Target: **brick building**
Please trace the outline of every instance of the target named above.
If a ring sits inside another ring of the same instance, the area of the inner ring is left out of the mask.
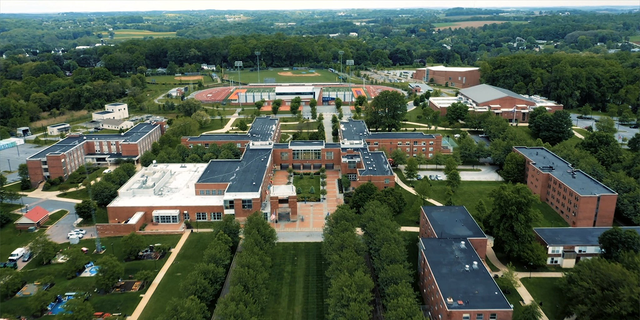
[[[611,229],[610,227],[588,227],[584,228],[533,228],[537,239],[547,250],[547,265],[561,266],[563,268],[571,268],[580,261],[599,256],[601,252],[600,245],[598,239],[601,234]],[[620,227],[624,230],[633,230],[640,234],[640,227],[636,226],[632,227]]]
[[[416,71],[413,75],[413,79],[429,82],[433,79],[436,84],[442,85],[446,84],[451,87],[465,88],[475,86],[480,84],[480,70],[476,67],[456,67],[434,66],[416,69]]]
[[[541,201],[546,202],[572,227],[612,227],[617,198],[617,193],[605,185],[580,170],[576,170],[566,161],[545,148],[541,147],[514,147],[514,151],[523,155],[526,159],[525,176],[527,185],[532,192],[540,196]]]
[[[65,179],[82,165],[88,162],[103,164],[108,164],[120,159],[129,159],[137,161],[144,152],[151,149],[152,142],[157,142],[164,130],[164,123],[140,123],[123,134],[98,134],[92,135],[72,134],[55,144],[29,157],[26,161],[32,186],[36,186],[46,179],[53,179],[61,177]]]
[[[430,319],[459,320],[510,320],[513,315],[513,309],[485,266],[483,260],[486,252],[487,238],[465,207],[459,206],[423,206],[421,212],[418,274],[422,298]]]
[[[429,99],[429,104],[430,108],[438,112],[444,117],[447,113],[447,108],[452,104],[458,102],[466,104],[469,108],[469,112],[480,113],[490,112],[501,117],[510,122],[521,122],[525,123],[529,121],[529,113],[538,107],[545,107],[550,112],[554,112],[563,109],[563,106],[539,96],[528,96],[520,95],[509,90],[485,84],[483,84],[460,90],[458,97],[433,97]]]

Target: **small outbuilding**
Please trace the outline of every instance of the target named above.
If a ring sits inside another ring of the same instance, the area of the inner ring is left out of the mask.
[[[20,218],[14,222],[16,229],[21,230],[27,230],[31,227],[40,228],[49,218],[49,212],[40,206],[36,206],[25,214]]]

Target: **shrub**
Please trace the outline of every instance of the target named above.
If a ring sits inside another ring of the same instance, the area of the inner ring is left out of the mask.
[[[321,179],[324,180],[328,177],[327,176],[325,173],[321,173],[320,176]]]
[[[313,186],[311,188],[310,186],[309,193],[311,194],[315,194],[315,190]]]
[[[48,180],[43,186],[42,190],[45,191],[46,191],[50,190],[52,186],[50,182]]]

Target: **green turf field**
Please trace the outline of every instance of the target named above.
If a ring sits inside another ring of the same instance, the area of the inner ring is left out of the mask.
[[[258,81],[258,71],[251,71],[247,69],[240,71],[240,74],[236,71],[232,69],[225,69],[222,77],[226,80],[232,80],[236,83],[239,78],[241,83],[251,83],[264,82],[264,78],[275,78],[276,83],[315,83],[338,82],[337,75],[332,73],[327,70],[313,69],[318,76],[309,76],[310,72],[309,70],[292,70],[292,68],[274,68],[270,70],[260,70],[260,75],[261,81]],[[283,75],[278,73],[291,73],[291,75]]]
[[[119,40],[121,41],[133,39],[142,39],[146,37],[160,38],[169,37],[175,37],[177,32],[155,32],[146,30],[130,29],[121,29],[119,30],[114,30],[115,35],[114,36],[114,40]]]
[[[324,319],[325,311],[324,302],[326,294],[325,271],[321,251],[322,243],[278,243],[273,258],[272,256],[273,266],[271,270],[270,297],[266,313],[264,319]]]
[[[200,81],[203,81],[203,84],[213,83],[211,76],[207,75],[201,75],[203,80],[182,80],[178,79],[173,75],[155,75],[153,76],[147,76],[146,79],[147,83],[164,84],[162,83],[169,84],[190,84],[188,83],[196,84]],[[187,77],[189,76],[184,76]]]

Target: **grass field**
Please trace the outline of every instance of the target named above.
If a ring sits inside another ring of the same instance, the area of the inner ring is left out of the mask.
[[[28,244],[40,234],[45,232],[44,228],[36,232],[31,233],[29,232],[16,230],[15,226],[12,222],[3,227],[0,231],[0,260],[4,262],[8,258],[12,251],[17,248],[25,246]],[[18,220],[21,216],[17,214],[11,213],[9,214],[13,221]]]
[[[66,210],[59,210],[49,215],[49,219],[43,224],[46,226],[50,226],[54,224],[60,219],[67,214],[68,214],[68,211]]]
[[[633,35],[635,36],[631,36],[629,40],[629,41],[638,43],[639,41],[640,43],[640,35]]]
[[[2,188],[5,190],[8,190],[20,193],[25,192],[30,192],[36,189],[34,188],[33,188],[26,190],[21,190],[21,184],[20,182],[16,182],[8,185],[6,185]]]
[[[278,243],[272,260],[274,265],[271,269],[270,297],[265,317],[267,319],[324,319],[325,311],[325,306],[324,302],[327,290],[327,285],[325,281],[325,266],[321,253],[322,243]]]
[[[98,294],[93,292],[95,279],[90,277],[84,278],[78,277],[68,280],[65,274],[65,264],[54,264],[43,266],[31,262],[25,266],[22,272],[27,283],[31,283],[45,276],[52,276],[56,284],[51,291],[55,293],[74,292],[88,292],[93,293],[90,302],[96,311],[114,313],[118,312],[131,314],[141,299],[140,295],[145,293],[146,288],[141,291],[129,293],[122,293]],[[31,307],[30,302],[31,297],[24,298],[13,298],[2,303],[2,314],[30,314]],[[166,257],[156,263],[155,261],[133,261],[124,263],[124,278],[133,275],[142,270],[151,270],[155,274],[156,266],[159,271],[162,264],[166,261]],[[121,262],[124,258],[124,254],[118,249],[123,247],[120,242],[123,237],[113,237],[111,238],[103,238],[102,244],[107,248],[104,255],[115,255]],[[143,237],[145,245],[159,243],[175,246],[181,235],[156,235]],[[94,239],[86,239],[75,245],[63,244],[59,245],[60,249],[78,250],[82,247],[95,248]],[[100,259],[101,255],[93,254],[88,254],[88,260],[93,261]]]
[[[309,70],[303,71],[294,71],[289,68],[284,68],[290,70],[284,70],[281,68],[274,68],[271,70],[260,70],[260,82],[258,79],[258,71],[250,71],[247,69],[240,71],[240,75],[232,69],[226,69],[222,79],[237,82],[239,78],[242,83],[251,83],[264,82],[264,78],[275,78],[276,83],[309,83],[332,82],[338,82],[337,75],[326,70],[313,69],[318,76],[309,76]],[[302,74],[302,72],[307,72],[306,74]]]
[[[539,210],[541,214],[541,219],[532,223],[532,227],[536,228],[537,227],[569,227],[569,224],[557,213],[546,203],[540,201],[533,207]]]
[[[547,317],[551,320],[560,320],[564,319],[560,307],[564,298],[561,291],[560,282],[561,278],[522,278],[521,281],[537,303],[543,302],[543,304],[541,308]]]
[[[187,85],[190,84],[196,84],[201,80],[205,85],[213,82],[211,76],[206,75],[202,75],[202,79],[197,79],[189,80],[179,79],[182,77],[176,77],[173,75],[155,75],[151,76],[147,76],[146,79],[147,83],[153,83],[162,85],[163,84],[174,84],[169,89],[172,89],[180,85],[174,85],[177,84]],[[191,89],[196,90],[196,88],[194,87]]]
[[[523,300],[515,288],[510,282],[503,278],[498,278],[500,279],[496,279],[496,282],[500,288],[503,292],[509,303],[513,305],[514,313],[514,317],[521,312],[522,306],[519,301]],[[505,293],[505,291],[508,292],[509,293]]]
[[[294,130],[317,131],[318,123],[317,121],[309,121],[304,123],[290,124],[282,124],[281,126],[281,130]]]
[[[422,205],[421,200],[418,196],[410,193],[399,186],[396,186],[400,191],[402,193],[406,203],[405,208],[402,213],[394,217],[395,221],[402,226],[410,226],[414,227],[419,225],[420,215],[420,209]],[[423,205],[432,205],[427,202]]]
[[[320,193],[319,194],[320,188],[320,177],[316,175],[310,176],[305,174],[303,179],[301,179],[299,174],[294,176],[294,181],[293,183],[297,191],[299,187],[301,192],[302,193],[298,193],[298,196],[306,197],[311,196],[315,196],[319,197]],[[309,193],[312,186],[314,189],[314,193]]]
[[[166,303],[173,298],[186,298],[180,289],[181,279],[185,278],[193,267],[198,263],[202,261],[202,253],[207,247],[212,233],[192,233],[184,244],[180,252],[158,286],[141,315],[140,320],[154,320],[160,318],[166,309]]]
[[[114,30],[114,40],[121,41],[133,39],[140,39],[152,37],[155,38],[176,37],[176,32],[155,32],[147,30],[131,29],[120,29],[118,30]]]
[[[448,28],[454,29],[461,28],[472,27],[474,28],[481,27],[485,25],[494,24],[500,24],[504,23],[509,22],[513,24],[519,24],[528,23],[525,21],[488,21],[480,20],[478,21],[463,21],[455,22],[433,23],[437,30]]]
[[[90,199],[87,188],[82,188],[82,189],[74,191],[70,191],[57,195],[57,197],[59,197],[71,199],[84,200],[88,200]]]

